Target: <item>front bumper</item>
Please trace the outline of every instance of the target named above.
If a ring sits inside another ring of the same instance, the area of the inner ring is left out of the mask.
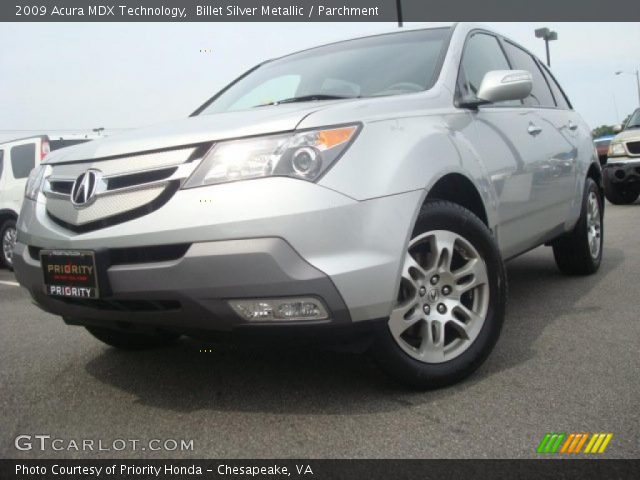
[[[603,172],[607,180],[614,184],[636,184],[640,186],[640,157],[611,157],[603,167]]]
[[[20,243],[15,250],[16,273],[19,282],[30,291],[35,302],[45,310],[84,324],[97,324],[125,322],[184,331],[216,329],[229,330],[247,323],[233,313],[225,300],[239,297],[260,298],[286,295],[312,295],[322,298],[330,311],[330,320],[318,321],[314,323],[347,324],[352,320],[340,294],[327,276],[304,261],[284,240],[276,238],[195,243],[179,259],[148,263],[115,264],[108,267],[108,276],[113,295],[101,300],[71,299],[57,299],[44,294],[42,270],[33,250]]]
[[[129,322],[186,330],[229,330],[249,324],[229,308],[225,300],[233,298],[287,297],[300,295],[321,297],[330,311],[330,320],[303,323],[345,324],[388,317],[397,297],[402,257],[423,192],[416,191],[364,201],[357,201],[319,185],[293,179],[271,178],[178,191],[168,203],[158,210],[129,222],[78,235],[66,230],[48,218],[44,202],[25,201],[18,225],[19,234],[15,254],[15,268],[18,281],[29,290],[36,303],[47,311],[72,319],[82,319],[82,323]],[[53,299],[44,294],[43,279],[37,254],[39,248],[72,249],[138,249],[175,244],[189,244],[188,250],[181,257],[159,261],[125,262],[110,266],[107,272],[113,294],[104,301],[84,304]]]

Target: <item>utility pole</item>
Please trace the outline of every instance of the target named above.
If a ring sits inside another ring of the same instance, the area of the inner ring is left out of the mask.
[[[401,0],[396,0],[397,18],[398,23],[398,27],[402,27],[403,25],[402,13],[402,9]]]
[[[639,107],[640,105],[640,69],[636,69],[635,73],[629,72],[619,71],[615,72],[615,75],[628,74],[637,76],[636,77],[637,88]]]
[[[545,28],[536,29],[535,34],[536,38],[542,38],[545,42],[547,66],[551,68],[550,53],[549,42],[553,41],[558,39],[558,35],[556,31],[552,31],[548,28],[544,27]]]

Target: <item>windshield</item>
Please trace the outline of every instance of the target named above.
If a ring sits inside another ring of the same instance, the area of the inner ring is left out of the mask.
[[[439,28],[376,36],[348,41],[315,48],[274,60],[261,65],[241,78],[196,112],[198,115],[239,110],[276,104],[282,102],[327,100],[338,98],[371,97],[423,91],[432,87],[439,72],[439,61],[449,29]]]
[[[634,128],[640,128],[640,109],[637,109],[632,115],[628,121],[625,127],[625,129]]]

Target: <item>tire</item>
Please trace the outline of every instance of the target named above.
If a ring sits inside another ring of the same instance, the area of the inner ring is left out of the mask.
[[[640,194],[640,189],[635,186],[631,188],[622,183],[614,183],[609,180],[607,174],[605,174],[604,188],[606,197],[609,202],[615,205],[626,205],[635,202]]]
[[[586,275],[595,273],[599,269],[602,259],[604,231],[604,208],[602,196],[600,189],[593,179],[587,178],[585,184],[580,217],[572,231],[556,240],[553,244],[553,251],[556,264],[562,273],[570,275]],[[597,212],[593,211],[594,206],[597,206]]]
[[[84,327],[96,338],[106,344],[119,349],[126,350],[140,350],[160,347],[169,345],[174,343],[181,335],[169,332],[143,333],[123,331],[104,327],[90,326]]]
[[[507,284],[504,264],[496,242],[487,226],[470,211],[452,202],[436,200],[426,202],[420,212],[405,255],[400,289],[396,306],[392,311],[388,322],[382,322],[375,333],[371,351],[380,366],[394,378],[411,387],[421,389],[434,389],[455,383],[470,375],[485,361],[499,338],[505,314]]]
[[[5,221],[0,228],[0,240],[2,248],[0,252],[0,264],[6,267],[10,270],[13,270],[13,249],[15,246],[16,237],[17,233],[16,228],[16,221],[12,219]]]

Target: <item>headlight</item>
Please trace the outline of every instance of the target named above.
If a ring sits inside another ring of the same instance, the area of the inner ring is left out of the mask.
[[[37,200],[38,193],[40,192],[48,167],[47,165],[39,165],[33,169],[30,174],[27,181],[25,191],[25,196],[32,200]]]
[[[317,180],[340,156],[354,139],[359,127],[354,125],[351,126],[312,130],[283,134],[220,142],[211,149],[182,188],[188,188],[234,181],[274,176],[286,176],[311,181]]]
[[[609,147],[608,154],[609,157],[618,156],[624,156],[626,155],[626,151],[623,143],[611,143]]]

